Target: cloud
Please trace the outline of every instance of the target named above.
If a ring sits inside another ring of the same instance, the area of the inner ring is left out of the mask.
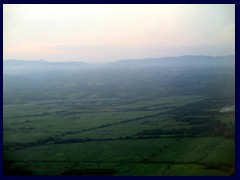
[[[235,105],[231,105],[233,106],[227,106],[220,109],[220,112],[223,113],[231,112],[235,111]]]

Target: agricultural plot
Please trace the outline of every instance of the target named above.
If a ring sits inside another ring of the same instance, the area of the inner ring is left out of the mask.
[[[63,145],[64,144],[56,145],[45,145],[27,148],[6,154],[4,158],[6,162],[15,162],[14,166],[22,168],[26,170],[31,170],[37,174],[43,174],[45,167],[54,166],[50,174],[58,173],[61,174],[68,173],[77,169],[82,170],[87,169],[91,170],[102,169],[112,169],[114,173],[111,175],[177,175],[181,171],[180,175],[193,175],[201,172],[201,175],[227,175],[234,162],[233,158],[223,162],[218,161],[216,166],[217,159],[210,158],[213,160],[205,162],[201,160],[210,155],[210,153],[216,151],[216,147],[212,145],[219,141],[225,141],[219,138],[207,138],[185,138],[181,139],[169,138],[155,139],[133,140],[114,140],[98,142],[92,142],[78,143]],[[221,151],[215,156],[221,156]],[[228,142],[231,146],[233,142]],[[182,147],[178,147],[181,143]],[[191,152],[187,151],[191,148]],[[212,168],[209,166],[213,164]]]
[[[8,130],[4,131],[4,143],[12,147],[5,150],[4,157],[5,163],[11,164],[5,172],[8,174],[15,169],[17,173],[41,175],[114,175],[118,176],[131,175],[143,176],[152,175],[161,175],[165,176],[172,175],[229,175],[234,165],[234,139],[227,139],[223,136],[205,136],[207,137],[190,136],[186,133],[196,130],[196,128],[205,129],[206,124],[191,124],[190,118],[195,119],[196,117],[189,114],[180,122],[176,117],[175,109],[183,107],[181,101],[181,106],[175,105],[176,106],[159,111],[155,109],[130,110],[125,113],[123,111],[111,112],[79,113],[79,118],[73,118],[71,113],[63,118],[52,115],[39,116],[37,120],[32,120],[32,115],[25,120],[6,123],[4,128],[12,127]],[[219,114],[215,116],[224,122],[225,115]],[[193,98],[192,103],[202,102],[203,100],[197,101]],[[11,114],[6,114],[7,118],[11,119]],[[197,116],[201,118],[205,119],[209,116]],[[158,105],[159,109],[165,105]],[[111,108],[116,110],[119,106]],[[14,144],[13,141],[20,144]],[[142,104],[137,107],[142,107]]]
[[[170,66],[166,68],[156,65],[136,67],[126,66],[114,66],[115,70],[110,65],[103,68],[98,67],[90,68],[85,70],[76,68],[59,77],[48,72],[51,82],[42,77],[41,73],[34,73],[26,71],[27,77],[20,74],[12,75],[4,74],[4,98],[3,117],[4,175],[69,176],[166,176],[209,176],[224,176],[235,175],[235,115],[234,106],[235,102],[234,81],[234,74],[232,68],[218,67],[194,67],[189,68]],[[29,85],[25,83],[26,77],[30,83]],[[174,73],[173,69],[180,73]]]

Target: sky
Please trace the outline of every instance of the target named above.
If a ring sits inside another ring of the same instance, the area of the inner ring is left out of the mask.
[[[114,4],[110,5],[100,4],[96,5],[88,4],[64,4],[60,5],[54,4],[20,4],[16,5],[10,4],[3,4],[3,59],[13,59],[36,60],[43,59],[49,61],[81,61],[91,63],[101,63],[110,62],[123,59],[137,59],[189,55],[207,55],[214,56],[231,55],[235,54],[235,5],[231,4],[205,4],[185,5],[149,4]]]

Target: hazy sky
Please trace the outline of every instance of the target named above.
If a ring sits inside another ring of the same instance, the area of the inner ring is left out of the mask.
[[[212,56],[235,54],[235,5],[102,5],[48,5],[9,5],[3,5],[3,19],[4,59],[23,59],[27,60],[42,59],[52,61],[82,61],[92,63],[97,63],[113,61],[124,59],[188,55],[214,55]]]

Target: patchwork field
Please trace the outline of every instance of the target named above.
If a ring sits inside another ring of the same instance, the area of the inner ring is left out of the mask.
[[[120,64],[82,66],[78,65],[52,65],[47,69],[48,63],[42,65],[14,64],[6,65],[4,72],[3,140],[4,154],[4,175],[10,176],[27,175],[56,176],[191,176],[230,176],[235,174],[235,100],[234,67],[228,67],[225,62],[230,57],[215,59],[203,57],[203,65],[188,63],[193,60],[186,57],[169,63],[159,61],[143,64]]]
[[[21,106],[17,105],[5,106],[5,111],[4,138],[4,162],[9,164],[5,172],[8,174],[17,173],[41,175],[134,175],[145,176],[153,175],[231,175],[235,163],[234,148],[235,140],[222,135],[210,135],[205,124],[192,124],[186,121],[178,121],[170,111],[191,103],[195,103],[204,101],[204,97],[184,97],[174,97],[174,103],[165,99],[152,102],[148,102],[131,105],[125,107],[121,106],[114,106],[107,108],[108,112],[102,108],[96,109],[94,113],[85,112],[67,111],[69,113],[63,117],[56,115],[60,112],[65,112],[63,106],[54,109],[50,104],[48,108],[39,104],[33,104]],[[200,130],[207,134],[200,137],[193,132]],[[147,103],[154,105],[155,109],[145,107]],[[223,114],[218,114],[218,118],[226,118]],[[194,134],[186,134],[191,131]],[[208,117],[202,116],[204,120]],[[200,127],[205,127],[204,131]],[[31,105],[31,109],[27,108]]]

